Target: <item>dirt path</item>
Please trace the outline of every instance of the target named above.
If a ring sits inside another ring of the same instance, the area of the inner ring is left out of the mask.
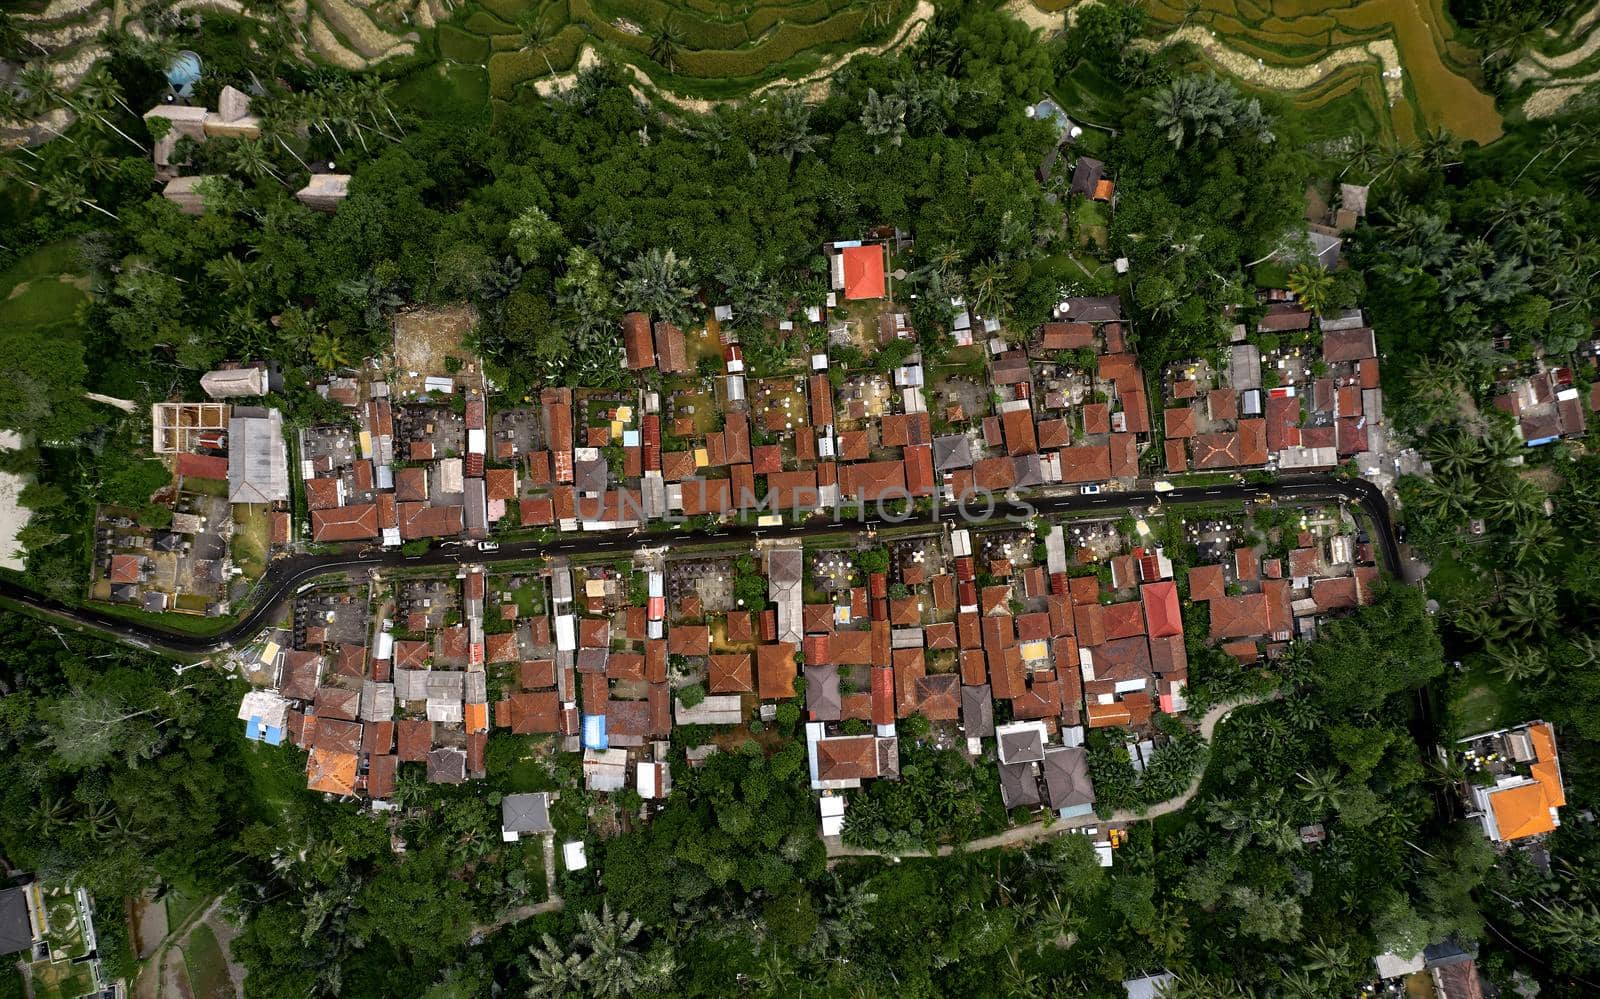
[[[1357,63],[1375,61],[1380,64],[1387,95],[1392,102],[1404,98],[1399,52],[1393,40],[1387,38],[1335,49],[1318,61],[1299,67],[1273,66],[1227,46],[1211,29],[1192,23],[1158,40],[1141,39],[1133,44],[1151,51],[1186,41],[1196,45],[1223,70],[1250,83],[1277,89],[1297,90],[1308,88],[1341,67]]]
[[[819,101],[825,96],[826,87],[832,76],[857,56],[864,54],[883,55],[913,44],[932,21],[935,11],[930,0],[918,0],[917,5],[895,36],[881,45],[856,49],[840,60],[798,79],[780,78],[763,85],[738,99],[756,98],[769,91],[796,88],[806,88],[808,99]],[[643,87],[654,90],[659,97],[675,107],[698,114],[708,113],[720,102],[680,96],[655,83],[645,71],[629,63],[623,63],[625,67]],[[579,72],[601,61],[592,48],[586,44],[581,51],[574,70],[535,81],[533,87],[541,96],[548,96],[572,84]]]
[[[943,857],[952,855],[958,848],[966,852],[974,852],[1035,842],[1077,828],[1052,818],[1048,823],[1043,819],[1010,828],[1000,833],[959,844],[944,845],[938,848],[937,855]],[[1203,774],[1196,776],[1183,794],[1153,806],[1140,813],[1124,810],[1114,813],[1108,823],[1123,824],[1152,819],[1183,809],[1198,791]],[[921,849],[892,854],[872,849],[846,845],[836,837],[824,837],[829,863],[841,858],[879,856],[928,857],[930,852]],[[1202,740],[1209,745],[1218,724],[1234,710],[1276,699],[1279,695],[1275,693],[1266,697],[1254,698],[1212,708],[1200,719],[1199,730]]]

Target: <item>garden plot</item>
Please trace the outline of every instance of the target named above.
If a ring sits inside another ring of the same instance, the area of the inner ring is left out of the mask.
[[[394,318],[395,395],[416,396],[425,393],[425,379],[431,376],[448,377],[460,373],[476,375],[477,365],[465,342],[478,319],[475,311],[469,304],[437,308],[419,308],[398,314]]]

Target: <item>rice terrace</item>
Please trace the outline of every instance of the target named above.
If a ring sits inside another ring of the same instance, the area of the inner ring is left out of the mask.
[[[165,0],[139,5],[92,0],[38,0],[17,4],[15,17],[48,52],[44,60],[70,85],[107,54],[109,30],[140,37],[165,17],[180,15],[239,20],[245,51],[261,50],[275,39],[307,63],[376,71],[395,81],[404,103],[475,112],[496,102],[538,99],[569,83],[580,68],[600,60],[620,61],[634,75],[640,93],[689,111],[791,85],[815,91],[855,55],[892,52],[913,43],[935,15],[932,0],[316,0],[278,5]],[[1289,93],[1299,108],[1318,111],[1330,134],[1364,132],[1410,146],[1435,129],[1484,144],[1499,137],[1504,121],[1550,117],[1600,83],[1600,7],[1577,5],[1552,22],[1519,29],[1504,44],[1481,24],[1476,32],[1458,22],[1447,0],[1140,0],[1148,16],[1139,45],[1263,91]],[[1101,0],[1008,0],[1002,8],[1040,31],[1041,40],[1071,29],[1078,12]],[[1087,80],[1078,92],[1057,95],[1092,107],[1096,100],[1117,102],[1105,80]]]

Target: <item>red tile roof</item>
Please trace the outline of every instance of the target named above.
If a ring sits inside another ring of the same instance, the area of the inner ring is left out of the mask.
[[[335,542],[375,538],[379,535],[377,506],[373,502],[322,510],[311,510],[312,540],[318,542]]]
[[[844,297],[847,301],[884,298],[885,294],[885,248],[881,245],[870,245],[846,247],[842,250]]]

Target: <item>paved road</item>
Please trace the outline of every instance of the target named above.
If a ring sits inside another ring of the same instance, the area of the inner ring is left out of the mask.
[[[937,856],[949,856],[957,850],[972,852],[1014,846],[1033,842],[1079,828],[1059,820],[1047,821],[1042,817],[1034,821],[1009,828],[1000,833],[955,845],[947,844],[937,848]],[[1198,791],[1204,772],[1195,776],[1184,793],[1140,812],[1119,809],[1105,822],[1115,824],[1124,824],[1152,819],[1183,809]],[[829,861],[850,857],[929,857],[928,851],[919,849],[897,854],[845,844],[837,837],[823,837]],[[1270,695],[1213,707],[1200,719],[1199,732],[1204,742],[1209,745],[1217,725],[1234,710],[1275,699],[1281,695],[1276,692]]]
[[[142,647],[197,656],[222,651],[250,639],[275,618],[286,599],[318,577],[337,572],[501,562],[553,556],[624,555],[643,547],[684,550],[733,542],[813,537],[868,527],[984,523],[1012,517],[1020,521],[1036,515],[1103,513],[1112,517],[1129,508],[1268,500],[1293,503],[1313,500],[1346,499],[1362,506],[1373,523],[1382,560],[1391,572],[1401,573],[1401,562],[1387,504],[1380,490],[1366,481],[1323,476],[1285,477],[1272,484],[1229,483],[1159,493],[1149,490],[1049,497],[1036,496],[1014,502],[968,503],[969,517],[952,504],[932,512],[919,512],[904,520],[834,520],[821,516],[803,524],[774,527],[723,525],[714,531],[659,535],[609,533],[564,535],[547,545],[536,541],[508,542],[492,553],[440,542],[424,554],[406,555],[398,550],[351,550],[343,554],[294,555],[273,560],[261,582],[264,594],[239,622],[215,636],[190,635],[127,620],[90,607],[71,607],[6,581],[0,581],[0,596],[35,612],[99,630]]]

